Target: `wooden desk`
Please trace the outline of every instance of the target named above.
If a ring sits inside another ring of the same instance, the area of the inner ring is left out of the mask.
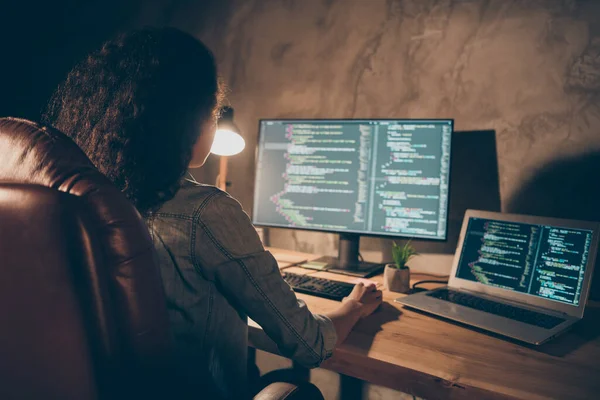
[[[381,309],[358,324],[345,342],[322,367],[346,375],[428,399],[591,399],[600,398],[600,304],[590,305],[586,311],[586,318],[570,331],[543,346],[528,347],[517,344],[404,308],[393,300],[402,295],[384,291],[384,303]],[[277,353],[276,347],[258,326],[252,322],[250,329],[250,345],[262,350]],[[314,313],[325,313],[338,307],[338,302],[298,293]],[[312,275],[332,279],[350,281],[356,278],[322,272],[310,271]],[[304,269],[292,267],[285,271],[305,274]],[[427,278],[413,273],[414,281]],[[371,279],[382,284],[382,275]]]
[[[319,257],[319,256],[313,254],[294,251],[276,248],[270,247],[265,247],[273,256],[277,261],[280,269],[287,268],[294,265],[313,260]]]

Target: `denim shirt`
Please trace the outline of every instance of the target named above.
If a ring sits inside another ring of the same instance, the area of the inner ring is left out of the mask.
[[[170,321],[176,344],[182,370],[188,379],[193,379],[208,367],[208,375],[224,398],[243,398],[247,396],[247,356],[248,336],[247,315],[257,322],[277,345],[282,354],[308,367],[315,367],[331,356],[337,339],[333,324],[329,318],[311,313],[282,278],[275,259],[263,246],[248,216],[237,201],[224,192],[212,186],[186,182],[175,197],[146,220],[159,257],[161,273],[167,298]]]

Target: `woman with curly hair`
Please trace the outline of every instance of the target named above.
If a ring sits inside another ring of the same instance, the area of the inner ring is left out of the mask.
[[[146,219],[159,257],[162,278],[167,298],[170,321],[176,342],[182,377],[194,380],[201,371],[208,369],[211,381],[224,398],[245,398],[249,396],[247,377],[247,316],[258,322],[275,342],[283,354],[309,367],[315,367],[332,355],[335,345],[342,342],[359,319],[372,313],[381,302],[381,293],[372,285],[359,284],[337,310],[327,315],[312,314],[282,279],[275,259],[264,249],[254,228],[240,204],[226,193],[212,186],[198,184],[184,179],[188,167],[201,167],[210,151],[222,95],[212,54],[204,45],[191,36],[173,28],[154,29],[148,28],[126,33],[106,43],[74,68],[54,94],[44,117],[45,121],[67,134],[81,147],[95,165],[124,192]]]

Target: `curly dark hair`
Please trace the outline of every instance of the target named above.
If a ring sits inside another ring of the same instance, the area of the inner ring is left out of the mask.
[[[174,196],[191,159],[193,146],[198,138],[203,123],[216,116],[222,97],[222,91],[212,53],[199,41],[184,32],[171,28],[146,28],[125,33],[105,43],[100,50],[91,54],[74,68],[53,95],[42,120],[64,132],[76,142],[101,172],[105,174],[131,200],[142,215],[148,215]]]

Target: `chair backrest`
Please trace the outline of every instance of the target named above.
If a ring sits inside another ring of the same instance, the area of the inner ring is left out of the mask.
[[[127,397],[132,394],[143,395],[144,390],[155,394],[160,380],[165,378],[160,371],[169,367],[171,347],[165,299],[153,245],[144,222],[132,204],[93,165],[75,143],[58,131],[29,121],[11,118],[0,118],[0,398],[43,398],[82,399]]]

